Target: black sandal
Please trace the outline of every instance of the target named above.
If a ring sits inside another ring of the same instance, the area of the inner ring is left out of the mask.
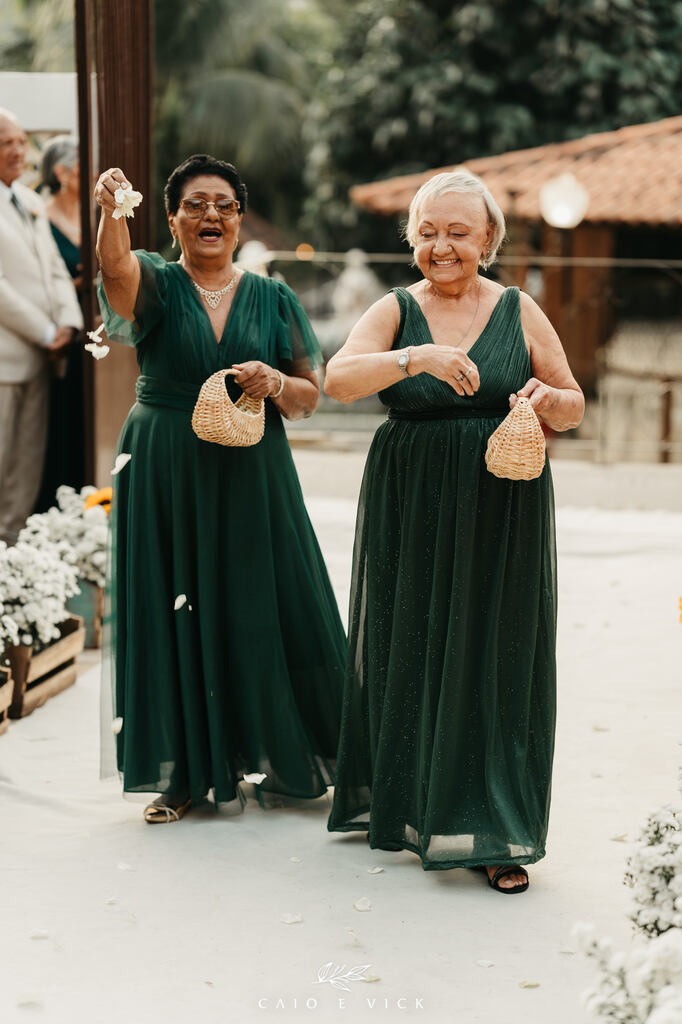
[[[515,894],[525,892],[529,887],[528,874],[526,870],[523,866],[508,865],[503,865],[496,870],[491,878],[489,875],[485,866],[477,866],[476,870],[484,872],[488,881],[489,886],[498,892],[505,894]],[[508,877],[515,874],[521,874],[526,878],[525,882],[511,887],[501,887],[499,883],[501,879]]]

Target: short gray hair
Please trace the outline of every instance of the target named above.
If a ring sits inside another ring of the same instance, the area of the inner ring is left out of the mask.
[[[445,172],[435,175],[426,181],[415,194],[410,204],[407,221],[404,232],[405,237],[412,249],[416,246],[418,238],[418,225],[423,207],[427,201],[449,193],[466,193],[478,195],[482,198],[486,208],[489,223],[493,230],[492,236],[486,252],[480,262],[485,270],[495,261],[499,249],[506,235],[506,225],[504,216],[499,206],[482,180],[464,168],[460,168],[449,172]]]
[[[48,141],[43,151],[41,167],[42,179],[42,184],[47,186],[53,195],[60,190],[60,183],[54,172],[55,167],[60,164],[70,168],[75,166],[79,159],[78,141],[75,137],[68,135],[59,135]]]

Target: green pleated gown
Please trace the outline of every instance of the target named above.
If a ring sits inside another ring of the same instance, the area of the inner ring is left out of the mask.
[[[127,792],[189,793],[195,801],[213,789],[216,802],[229,803],[241,795],[237,784],[245,773],[266,774],[257,792],[311,798],[324,794],[333,779],[342,700],[345,636],[326,568],[308,517],[280,415],[267,399],[265,436],[255,447],[229,448],[197,439],[190,418],[202,382],[215,371],[254,358],[284,370],[312,368],[319,360],[319,348],[302,307],[287,285],[249,273],[241,276],[219,345],[198,293],[183,268],[156,255],[137,252],[142,272],[134,325],[113,314],[100,287],[100,303],[109,339],[135,345],[141,375],[136,384],[137,399],[121,431],[117,452],[132,457],[114,478],[107,622],[113,703],[106,710],[123,721],[115,742],[115,760]],[[233,399],[242,392],[229,377],[227,387]],[[108,768],[105,742],[102,769]]]
[[[518,288],[504,290],[486,327],[469,351],[480,372],[481,388],[472,398],[459,397],[449,385],[426,373],[401,381],[380,394],[390,413],[375,435],[367,460],[358,511],[350,611],[350,643],[334,801],[328,825],[330,831],[368,830],[371,847],[394,846],[418,853],[425,869],[534,862],[545,854],[554,741],[556,585],[553,495],[549,465],[534,482],[501,480],[488,473],[484,459],[487,440],[509,410],[508,396],[523,386],[532,374],[522,331]],[[405,289],[394,289],[402,315],[394,348],[433,343],[428,326],[417,300]]]

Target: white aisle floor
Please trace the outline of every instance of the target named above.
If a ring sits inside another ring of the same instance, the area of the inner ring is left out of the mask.
[[[142,804],[121,800],[118,781],[98,781],[98,671],[95,665],[70,689],[25,720],[13,723],[0,742],[0,1023],[91,1024],[246,1024],[253,1021],[421,1021],[438,1024],[585,1024],[580,998],[591,978],[590,968],[575,951],[570,929],[577,920],[589,920],[623,946],[630,941],[627,889],[621,884],[629,843],[650,808],[676,798],[676,766],[682,758],[679,687],[682,577],[682,515],[564,508],[558,514],[560,563],[559,720],[548,858],[531,869],[531,890],[511,899],[491,892],[482,876],[465,871],[423,872],[413,855],[371,851],[361,835],[330,835],[325,828],[328,801],[304,809],[261,810],[251,798],[243,815],[231,819],[202,808],[176,825],[151,827],[141,823]],[[343,610],[346,606],[354,511],[352,499],[312,494],[308,502]],[[317,978],[324,964],[361,968],[373,980],[349,981],[347,993]],[[301,914],[301,923],[284,924],[282,914]],[[362,896],[372,903],[368,912],[353,908]]]

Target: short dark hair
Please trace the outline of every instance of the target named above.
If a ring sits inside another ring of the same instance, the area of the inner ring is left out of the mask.
[[[240,204],[240,213],[245,213],[247,208],[247,190],[236,169],[232,164],[218,159],[208,154],[193,154],[173,170],[168,179],[164,191],[165,206],[168,213],[177,213],[179,207],[183,189],[187,182],[201,175],[215,175],[221,177],[231,185]]]

